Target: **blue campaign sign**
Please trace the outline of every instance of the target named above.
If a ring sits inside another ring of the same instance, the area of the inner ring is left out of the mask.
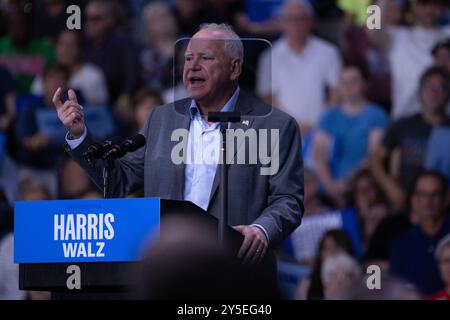
[[[127,199],[69,200],[16,202],[14,213],[14,263],[52,263],[75,262],[116,262],[135,261],[139,260],[143,247],[147,247],[159,234],[160,208],[160,198],[129,198]]]

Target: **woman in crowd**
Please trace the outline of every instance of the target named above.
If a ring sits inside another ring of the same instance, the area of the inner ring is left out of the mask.
[[[79,90],[86,102],[88,106],[105,105],[108,103],[108,92],[105,79],[102,71],[96,66],[90,63],[82,63],[80,59],[81,51],[81,36],[79,32],[72,30],[64,30],[59,35],[56,42],[56,54],[57,62],[68,69],[69,75],[68,86],[75,90]],[[38,95],[43,94],[43,80],[41,75],[35,78],[32,87],[32,93]]]
[[[328,257],[336,255],[340,253],[346,253],[354,257],[354,250],[350,240],[345,232],[340,230],[329,230],[323,237],[319,245],[319,248],[316,257],[315,263],[311,273],[310,277],[302,280],[299,286],[295,297],[300,300],[313,300],[324,299],[324,287],[321,275],[322,265],[325,259]]]

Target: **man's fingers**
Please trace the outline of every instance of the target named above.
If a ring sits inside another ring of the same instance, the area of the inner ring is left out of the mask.
[[[82,110],[81,106],[74,104],[70,102],[67,105],[61,109],[61,115],[63,119],[69,115],[71,113],[76,111],[82,113]]]
[[[238,253],[238,258],[241,259],[247,251],[249,248],[252,242],[252,241],[249,237],[245,237],[243,242]]]
[[[76,112],[72,112],[66,119],[66,123],[69,125],[77,122],[78,121],[82,119],[82,114]]]
[[[78,102],[76,94],[74,90],[70,89],[69,88],[68,93],[69,100],[73,102],[78,104]]]
[[[53,97],[52,101],[57,109],[60,109],[63,105],[61,101],[60,94],[61,96],[61,88],[59,87],[56,91]]]
[[[260,264],[264,258],[267,251],[267,246],[264,246],[262,249],[261,253],[257,262],[257,264]]]
[[[247,253],[243,261],[244,264],[246,265],[250,265],[255,256],[258,256],[260,244],[259,244],[257,239],[255,238],[254,237],[251,245],[247,252]]]
[[[70,124],[70,118],[72,115],[76,115],[79,119],[82,119],[83,118],[83,114],[80,110],[75,108],[72,108],[65,112],[62,118],[62,121],[67,124]]]
[[[77,118],[82,119],[83,116],[82,113],[75,111],[69,114],[68,115],[66,118],[67,120],[71,120],[69,119],[74,116]]]
[[[72,115],[76,116],[74,117],[80,120],[83,118],[83,114],[79,112],[75,111],[71,113],[71,115],[70,113],[68,117],[71,117]]]
[[[254,255],[253,256],[249,262],[250,265],[256,265],[259,261],[263,253],[263,245],[259,245],[255,251]]]
[[[240,232],[244,235],[244,240],[242,244],[238,253],[238,258],[241,259],[244,265],[251,265],[259,263],[262,259],[266,252],[267,248],[267,244],[265,240],[261,238],[259,228],[257,233],[252,227],[251,227],[241,225],[237,226],[233,226],[234,229]]]
[[[79,111],[83,110],[83,107],[80,105],[69,100],[67,100],[58,110],[57,108],[58,114],[58,116],[61,118],[65,116],[70,112],[69,109],[73,107],[76,107]]]

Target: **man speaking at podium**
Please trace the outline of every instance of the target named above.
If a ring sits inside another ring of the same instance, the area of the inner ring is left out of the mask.
[[[277,152],[277,167],[272,174],[261,174],[261,162],[240,164],[232,161],[228,168],[229,197],[228,201],[229,223],[245,237],[237,256],[246,264],[255,264],[262,260],[268,249],[277,245],[300,224],[303,211],[303,171],[300,136],[296,121],[286,114],[259,101],[240,90],[238,83],[243,61],[243,44],[235,32],[226,24],[205,24],[191,39],[186,49],[183,80],[190,97],[157,108],[152,112],[141,133],[146,139],[145,147],[114,161],[110,184],[110,197],[124,197],[144,186],[144,196],[166,199],[191,201],[217,218],[220,209],[218,190],[220,174],[217,169],[218,157],[220,153],[220,135],[214,134],[219,132],[219,123],[208,123],[207,112],[230,111],[240,112],[246,120],[228,125],[230,129],[278,131]],[[99,187],[103,186],[103,162],[98,160],[90,166],[82,155],[94,142],[89,133],[93,128],[86,128],[83,119],[83,111],[73,90],[68,90],[69,99],[63,104],[60,99],[61,89],[57,89],[53,99],[59,118],[68,131],[66,148],[72,157],[80,164]],[[193,158],[193,163],[175,163],[172,152],[179,142],[173,140],[173,133],[182,128],[188,133],[187,151]],[[213,150],[215,162],[202,163],[202,150]]]

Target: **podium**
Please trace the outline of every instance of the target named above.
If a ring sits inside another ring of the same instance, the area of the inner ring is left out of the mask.
[[[121,261],[119,262],[71,262],[49,263],[19,263],[19,288],[23,290],[52,291],[52,299],[88,299],[92,298],[107,299],[115,298],[119,299],[127,297],[127,289],[133,286],[133,277],[126,276],[132,274],[138,269],[139,261]],[[202,222],[212,226],[211,230],[217,230],[217,219],[192,203],[185,201],[169,200],[159,199],[160,206],[159,211],[161,217],[167,217],[171,215],[190,215],[202,221]],[[66,283],[69,276],[66,269],[71,265],[75,265],[79,267],[81,272],[81,290],[69,290]],[[227,247],[237,254],[244,237],[232,228],[228,226],[227,233]],[[120,199],[124,201],[132,201],[136,199]],[[100,201],[110,201],[108,200],[97,200]]]

